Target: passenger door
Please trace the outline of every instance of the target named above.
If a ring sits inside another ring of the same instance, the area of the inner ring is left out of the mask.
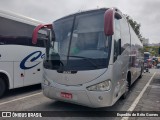
[[[121,95],[120,91],[121,91],[122,84],[124,79],[123,76],[123,67],[122,65],[123,63],[121,55],[121,38],[120,23],[120,19],[116,19],[115,17],[114,23],[115,21],[115,25],[114,40],[114,51],[113,58],[114,60],[113,63],[114,61],[113,66],[113,78],[115,82],[114,85],[115,83],[114,87],[115,85],[114,97],[116,97],[116,98]]]

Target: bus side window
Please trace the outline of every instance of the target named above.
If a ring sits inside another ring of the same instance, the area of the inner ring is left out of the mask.
[[[1,44],[12,45],[19,45],[28,46],[29,44],[29,39],[31,38],[23,37],[7,37],[3,39],[3,43]]]
[[[29,39],[31,38],[23,37],[18,37],[20,38],[16,38],[14,42],[15,42],[16,45],[21,45],[28,46],[29,42]]]
[[[44,42],[46,41],[42,40],[38,40],[37,43],[37,45],[35,46],[40,47],[45,47]]]
[[[45,47],[45,40],[43,39],[38,38],[37,43],[38,44],[33,44],[32,41],[32,39],[29,40],[29,46],[40,47]]]
[[[0,36],[0,45],[5,45],[6,44],[5,40],[6,39]]]
[[[115,18],[115,27],[114,40],[114,63],[116,61],[118,56],[121,54],[121,49],[120,51],[121,47],[121,38],[120,25],[120,20],[119,20]]]

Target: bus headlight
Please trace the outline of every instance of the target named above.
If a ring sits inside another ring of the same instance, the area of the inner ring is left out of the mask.
[[[92,91],[107,91],[111,89],[111,81],[109,80],[105,80],[107,81],[104,81],[100,83],[87,87],[87,90]]]

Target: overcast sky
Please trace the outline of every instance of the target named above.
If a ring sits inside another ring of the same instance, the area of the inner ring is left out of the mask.
[[[109,7],[115,7],[119,8],[122,12],[129,15],[136,21],[141,24],[141,33],[143,37],[148,38],[150,43],[160,43],[160,0],[0,0],[0,9],[4,10],[8,10],[14,12],[42,21],[46,23],[50,23],[59,18],[66,15],[76,12],[91,9],[101,8],[104,7],[108,8]]]

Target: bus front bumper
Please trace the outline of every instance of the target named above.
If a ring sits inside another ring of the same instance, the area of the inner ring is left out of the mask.
[[[80,90],[68,90],[51,86],[46,85],[42,83],[43,94],[47,97],[51,99],[55,99],[55,100],[67,102],[81,105],[90,107],[94,108],[110,106],[112,105],[112,96],[110,91],[106,91],[100,92],[94,91],[82,90],[84,89]],[[72,95],[72,98],[64,98],[61,94],[63,93],[68,93]]]

